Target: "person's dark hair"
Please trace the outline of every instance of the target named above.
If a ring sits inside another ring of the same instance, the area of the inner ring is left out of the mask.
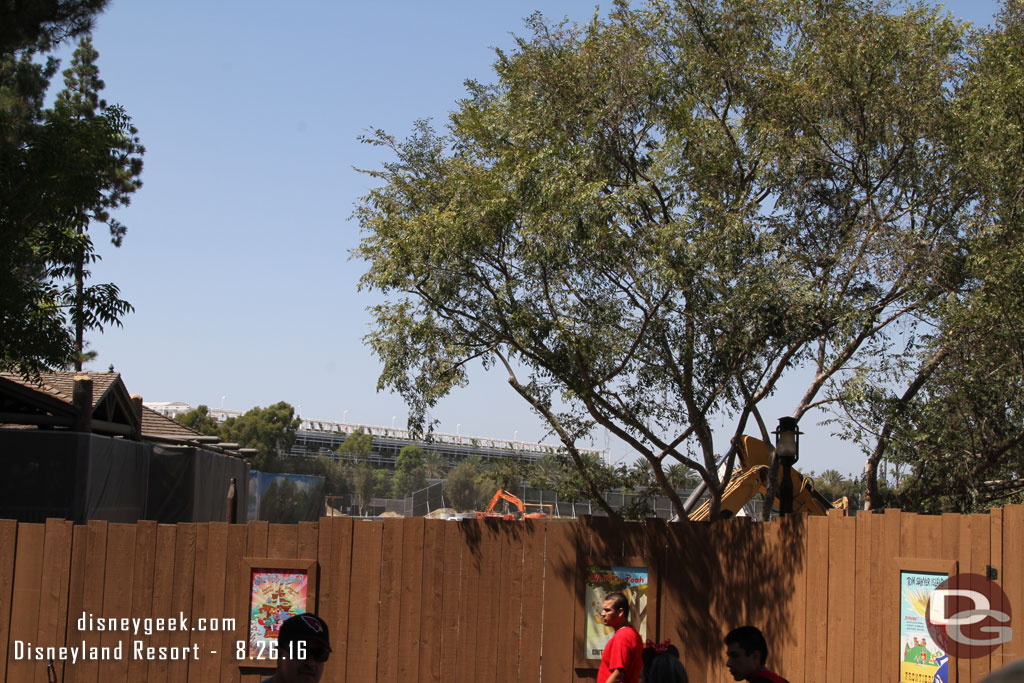
[[[650,646],[644,648],[642,655],[643,665],[641,680],[645,683],[688,683],[688,678],[685,668],[679,658],[679,651],[673,644],[669,644],[664,652],[657,652],[655,648]]]
[[[753,626],[747,625],[735,629],[726,636],[724,642],[727,647],[732,644],[736,644],[745,651],[748,655],[754,651],[759,651],[762,666],[766,663],[768,655],[768,648],[767,643],[761,631]]]
[[[629,605],[628,600],[624,594],[620,592],[613,592],[607,594],[605,597],[605,601],[612,601],[612,607],[617,610],[620,609],[624,610],[624,615],[628,621],[629,617]]]

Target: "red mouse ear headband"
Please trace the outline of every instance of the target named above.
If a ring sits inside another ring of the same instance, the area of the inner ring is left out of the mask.
[[[670,640],[666,639],[663,643],[659,644],[647,638],[646,647],[651,648],[655,651],[656,654],[662,654],[667,652],[670,644]]]

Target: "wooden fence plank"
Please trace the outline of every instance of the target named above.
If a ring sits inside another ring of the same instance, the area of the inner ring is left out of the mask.
[[[769,555],[778,558],[779,566],[790,565],[779,593],[781,623],[775,625],[772,640],[773,664],[779,668],[774,670],[792,681],[804,680],[804,650],[806,646],[807,592],[808,563],[820,561],[816,554],[810,558],[807,545],[806,515],[792,515],[779,518],[767,525],[771,542]]]
[[[986,576],[986,568],[991,564],[991,529],[990,516],[986,514],[973,514],[968,516],[969,533],[971,540],[971,559],[968,571],[982,576]],[[989,657],[977,657],[970,660],[970,681],[980,681],[990,673]],[[961,565],[961,574],[965,571]]]
[[[14,585],[15,569],[16,547],[18,524],[15,520],[0,520],[0,681],[7,681],[11,620],[12,594]]]
[[[58,646],[66,645],[66,631],[68,616],[68,600],[73,533],[74,529],[73,521],[59,519],[47,519],[45,525],[43,571],[41,587],[40,621],[37,639],[40,644]],[[63,671],[65,662],[55,657],[54,666],[58,677]]]
[[[353,599],[349,604],[347,669],[346,678],[352,681],[367,681],[376,680],[378,623],[379,619],[380,573],[382,538],[382,525],[375,521],[357,521],[353,530],[351,583]]]
[[[220,620],[233,614],[233,609],[228,607],[225,600],[226,586],[229,581],[227,571],[228,560],[227,553],[230,524],[224,522],[208,523],[209,535],[205,561],[199,567],[201,573],[197,575],[197,582],[205,583],[204,599],[193,616],[198,620],[193,627],[204,628],[194,634],[193,642],[198,644],[199,660],[190,664],[190,671],[199,670],[199,680],[205,683],[220,683],[221,660],[232,655],[233,649],[224,650],[222,643],[223,632],[220,627]],[[239,579],[237,573],[229,580],[233,583]],[[211,628],[215,623],[217,628]]]
[[[807,596],[821,596],[817,599],[807,599],[806,626],[805,681],[826,681],[828,623],[831,616],[827,600],[829,569],[829,533],[828,518],[809,516],[807,520],[808,540],[809,547],[819,549],[809,561],[807,569]]]
[[[183,648],[191,644],[191,633],[179,629],[181,616],[187,619],[193,618],[193,595],[195,586],[196,560],[200,538],[199,525],[193,523],[177,524],[177,532],[175,540],[173,590],[169,612],[165,615],[156,614],[157,617],[166,616],[169,629],[168,648]],[[169,681],[177,682],[187,680],[189,667],[189,661],[172,661],[167,662],[167,674]],[[169,627],[172,621],[176,621],[174,630]]]
[[[263,558],[267,557],[269,527],[269,523],[265,521],[253,521],[248,523],[247,528],[247,540],[246,557]]]
[[[440,627],[440,650],[437,669],[446,672],[446,677],[455,678],[462,651],[460,637],[460,618],[466,583],[463,579],[463,563],[468,561],[468,556],[463,555],[464,546],[460,523],[427,520],[425,528],[436,527],[435,537],[441,538],[443,545],[441,553],[443,570],[440,588],[442,595]],[[421,668],[417,680],[426,683],[433,683],[432,673]],[[437,554],[430,548],[424,545],[426,556]],[[427,594],[431,587],[424,583],[422,595]],[[421,641],[427,634],[421,633]]]
[[[995,661],[1001,666],[1015,659],[1024,657],[1024,541],[1024,505],[1011,505],[1004,509],[1002,529],[1002,565],[1000,569],[999,582],[1007,596],[1014,623],[1012,627],[1012,640],[997,649]]]
[[[244,644],[248,637],[247,630],[248,625],[245,601],[248,596],[248,587],[240,581],[242,562],[245,556],[248,531],[246,525],[232,523],[228,528],[226,547],[225,586],[224,593],[224,618],[235,620],[233,629],[223,631],[221,639],[221,652],[225,653],[220,665],[220,680],[224,683],[241,683],[241,674],[238,662],[241,658],[237,655],[239,640]]]
[[[483,520],[466,520],[455,523],[460,533],[462,546],[461,555],[461,569],[462,581],[459,605],[459,646],[461,656],[456,659],[455,683],[474,683],[482,679],[478,677],[476,667],[478,660],[476,656],[466,657],[464,653],[476,653],[478,632],[477,625],[477,603],[487,597],[486,588],[481,585],[482,561],[481,537],[483,528]],[[427,556],[424,560],[425,573],[430,560]],[[421,672],[420,680],[425,683],[429,680]]]
[[[378,680],[384,681],[397,680],[399,631],[402,604],[401,595],[403,533],[403,520],[398,518],[381,520],[382,540],[380,566],[380,601],[377,640],[378,655],[376,676]]]
[[[872,614],[876,607],[871,584],[872,531],[873,514],[863,513],[853,517],[855,525],[855,574],[852,606],[854,622],[853,663],[853,680],[857,683],[876,683],[872,677],[874,668],[871,664],[873,658],[864,655],[876,651],[871,634],[876,628],[877,621],[873,620]]]
[[[320,583],[322,591],[319,597],[318,613],[327,621],[331,630],[332,654],[323,679],[325,683],[344,683],[347,679],[347,664],[349,631],[348,616],[350,605],[353,601],[351,578],[352,561],[353,517],[329,517],[321,521],[321,530],[319,535],[320,551]]]
[[[719,662],[722,650],[720,628],[711,630],[701,626],[710,622],[713,597],[712,587],[717,571],[717,559],[708,551],[711,529],[708,523],[681,522],[667,524],[665,559],[660,571],[659,600],[661,604],[660,634],[662,638],[670,639],[680,650],[681,658],[691,681],[710,681],[716,679],[715,664]]]
[[[528,520],[507,521],[499,527],[501,531],[501,561],[500,578],[502,599],[499,605],[498,665],[496,683],[516,683],[520,680],[519,667],[520,650],[522,642],[521,621],[524,597],[523,592],[523,534]]]
[[[91,616],[98,617],[103,616],[103,604],[104,598],[108,532],[108,523],[104,521],[90,521],[87,526],[86,548],[82,600],[82,610],[87,618]],[[76,670],[76,680],[86,683],[92,683],[98,680],[98,661],[84,660],[70,666]],[[84,642],[86,647],[101,646],[101,633],[94,630],[86,622],[84,630],[79,631],[76,624],[76,637],[69,639],[73,642]]]
[[[882,596],[881,644],[879,648],[882,680],[887,681],[899,680],[899,597],[899,577],[893,565],[894,558],[899,557],[901,545],[901,511],[897,509],[888,509],[880,516],[881,524],[880,551],[877,560],[879,564],[878,589]]]
[[[303,521],[298,523],[297,528],[298,532],[297,536],[296,551],[295,557],[305,559],[313,559],[317,558],[319,525],[315,522]]]
[[[424,528],[424,557],[422,567],[422,582],[423,586],[420,619],[421,634],[419,660],[419,679],[431,683],[438,683],[452,676],[452,670],[442,670],[440,662],[441,635],[438,617],[444,607],[443,598],[444,572],[443,557],[440,551],[444,543],[444,525],[449,522],[438,520],[426,520]]]
[[[69,644],[76,641],[78,637],[77,620],[82,615],[83,598],[85,583],[85,571],[89,530],[87,526],[81,525],[74,525],[72,536],[71,567],[69,582],[68,615],[66,634],[66,638]],[[65,662],[63,668],[63,678],[57,679],[69,683],[74,683],[77,679],[77,667]]]
[[[420,517],[407,517],[402,522],[402,558],[399,597],[400,609],[397,638],[392,645],[397,654],[397,680],[413,683],[419,680],[419,664],[422,630],[421,628],[423,593],[424,526],[425,520]],[[428,549],[429,554],[436,556],[442,553],[441,547]]]
[[[566,683],[572,679],[575,654],[573,650],[574,640],[578,572],[577,559],[577,534],[580,526],[567,522],[549,522],[546,527],[545,577],[543,596],[543,640],[542,644],[541,677],[542,683]]]
[[[488,681],[497,680],[497,661],[499,612],[501,605],[501,564],[500,525],[507,523],[502,519],[482,519],[481,549],[480,598],[477,602],[477,615],[476,619],[477,643],[475,651],[478,657],[477,668],[477,679]]]
[[[17,657],[18,647],[26,648],[52,644],[38,642],[38,632],[45,539],[45,524],[19,524],[16,543],[9,637],[9,653],[7,667],[7,681],[27,681],[44,680],[46,663],[34,658]]]
[[[102,615],[109,619],[122,618],[130,615],[133,590],[136,528],[134,524],[109,524],[108,529],[104,579]],[[127,676],[128,660],[133,657],[133,645],[135,637],[133,632],[107,630],[101,634],[100,641],[102,647],[120,648],[121,655],[105,659],[98,664],[99,680],[108,681],[124,680]]]
[[[144,619],[153,615],[153,593],[156,556],[157,523],[153,521],[141,521],[136,524],[135,545],[132,551],[134,556],[130,615],[135,618]],[[148,664],[146,659],[133,657],[129,658],[126,681],[140,681],[145,680]],[[142,639],[149,645],[152,637],[141,633],[132,637]]]
[[[1003,553],[1002,536],[1004,520],[1004,509],[998,508],[989,511],[990,525],[990,564],[996,573],[996,584],[998,585],[1003,577]],[[990,672],[997,669],[1003,664],[999,647],[987,657]],[[1006,611],[1008,605],[1002,600],[1002,596],[998,596],[991,602],[991,609],[997,611]]]
[[[547,525],[555,523],[536,520],[525,520],[523,524],[523,547],[521,628],[518,670],[518,680],[524,683],[539,683],[543,629],[543,606],[542,601],[544,577],[544,544]]]
[[[270,524],[268,528],[267,553],[267,558],[288,559],[292,559],[296,558],[298,541],[296,532],[297,526],[290,524]]]
[[[175,576],[178,559],[176,552],[178,536],[182,529],[180,525],[158,525],[156,544],[156,563],[154,567],[152,615],[170,617],[175,597]],[[168,662],[164,660],[149,660],[146,683],[164,683],[168,681]],[[167,647],[170,643],[170,632],[166,630],[156,630],[149,639],[154,647]]]
[[[828,680],[837,683],[852,683],[854,667],[854,614],[856,607],[850,600],[850,596],[855,594],[856,532],[856,521],[852,518],[831,514],[827,517],[829,530],[828,535],[828,621],[827,662]]]
[[[190,629],[187,633],[188,639],[183,641],[183,646],[188,645],[197,647],[201,644],[200,633],[196,631],[196,621],[203,616],[209,587],[204,576],[209,561],[210,547],[210,524],[197,524],[195,528],[196,534],[194,564],[193,568],[194,574],[190,605],[188,611]],[[202,667],[198,661],[190,658],[182,662],[182,667],[186,673],[188,683],[201,683]]]

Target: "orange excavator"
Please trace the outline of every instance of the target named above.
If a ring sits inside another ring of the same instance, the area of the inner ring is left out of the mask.
[[[492,498],[489,505],[485,511],[476,513],[477,519],[486,518],[499,518],[508,520],[536,518],[546,518],[552,515],[553,506],[549,504],[535,504],[525,503],[516,496],[501,489],[498,489]],[[504,500],[515,505],[518,511],[518,516],[510,513],[495,512],[494,510],[499,500]],[[538,512],[527,512],[526,507],[533,507],[546,508],[547,512],[542,511]]]

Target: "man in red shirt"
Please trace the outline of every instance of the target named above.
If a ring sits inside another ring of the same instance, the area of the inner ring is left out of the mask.
[[[600,616],[605,625],[614,628],[615,632],[605,647],[597,677],[597,683],[637,683],[641,674],[643,645],[641,638],[635,629],[628,624],[629,616],[629,606],[626,596],[619,592],[608,593],[602,605]]]
[[[750,683],[788,683],[785,678],[766,669],[768,653],[767,643],[761,631],[755,627],[747,625],[733,630],[725,638],[727,666],[735,681],[746,681]]]

